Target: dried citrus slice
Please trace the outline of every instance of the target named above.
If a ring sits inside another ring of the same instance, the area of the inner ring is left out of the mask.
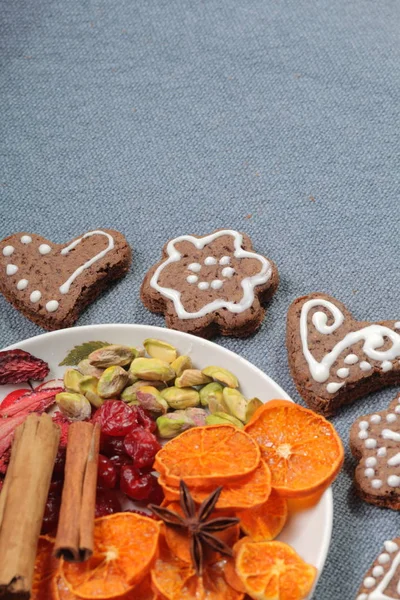
[[[239,480],[229,482],[224,485],[216,506],[217,509],[246,509],[266,502],[271,492],[271,474],[269,469],[264,461],[260,461],[259,465],[253,473]],[[200,487],[190,488],[191,494],[196,503],[200,503],[210,494],[214,491],[216,484],[206,488]]]
[[[260,450],[252,438],[243,431],[229,425],[218,425],[193,428],[186,431],[170,441],[157,453],[155,466],[161,473],[168,484],[178,487],[180,479],[184,479],[188,486],[206,486],[215,483],[223,485],[228,481],[233,481],[253,472],[259,464],[260,458]]]
[[[79,600],[78,596],[77,596],[71,591],[63,577],[59,573],[53,578],[52,583],[52,597],[55,600]]]
[[[276,538],[282,530],[286,522],[288,514],[288,508],[286,499],[282,497],[273,489],[271,494],[265,503],[253,508],[242,511],[238,511],[236,515],[240,520],[240,526],[243,532],[255,541],[270,541]]]
[[[39,537],[33,576],[31,600],[42,600],[45,598],[49,600],[54,598],[52,591],[52,581],[59,568],[59,561],[52,556],[54,543],[54,539],[44,535]]]
[[[256,542],[245,537],[245,542],[240,544],[236,556],[236,571],[248,593],[254,600],[303,600],[311,591],[317,571],[313,566],[304,562],[290,546],[282,542],[275,541],[269,542]]]
[[[170,550],[174,556],[187,563],[192,563],[190,551],[190,538],[188,532],[185,530],[166,526],[164,531],[165,539]],[[213,535],[232,548],[238,540],[240,532],[240,528],[238,524],[224,530],[213,533]],[[217,562],[222,559],[222,555],[206,547],[204,549],[204,563],[212,563]],[[183,516],[183,513],[180,504],[175,502],[168,504],[166,508]],[[230,517],[231,513],[227,513],[223,511],[214,511],[208,520],[221,517]]]
[[[132,589],[132,591],[122,596],[120,596],[115,600],[157,600],[158,595],[153,592],[151,585],[151,579],[149,574],[143,581]],[[82,600],[77,596],[71,591],[66,582],[60,574],[57,574],[53,579],[52,588],[54,600]],[[46,597],[43,597],[43,600],[50,600]]]
[[[272,476],[272,487],[285,497],[301,497],[308,496],[326,489],[336,477],[340,470],[344,460],[344,451],[342,443],[332,424],[323,417],[311,411],[286,400],[272,400],[259,409],[244,430],[259,444],[262,456],[270,468]]]
[[[145,575],[149,571],[158,547],[160,528],[160,524],[153,519],[133,513],[117,513],[96,520],[94,534],[94,552],[92,557],[84,563],[74,563],[62,562],[60,571],[71,591],[81,598],[90,599],[106,599],[117,598],[129,592]]]
[[[224,561],[210,565],[206,565],[203,571],[203,575],[198,577],[191,565],[173,556],[169,549],[163,548],[160,557],[155,563],[152,573],[152,579],[153,585],[162,597],[168,600],[217,600],[242,600],[245,595],[233,588],[228,584],[224,576],[223,571]]]
[[[225,579],[229,586],[237,591],[242,593],[246,593],[246,589],[243,584],[236,572],[235,563],[235,558],[225,557],[223,572]]]

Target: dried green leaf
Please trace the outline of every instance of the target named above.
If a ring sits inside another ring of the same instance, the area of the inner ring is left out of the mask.
[[[89,341],[91,342],[86,342],[80,345],[75,346],[59,364],[59,366],[73,366],[78,365],[80,361],[85,359],[94,351],[105,346],[109,346],[111,344],[109,342],[95,341]]]

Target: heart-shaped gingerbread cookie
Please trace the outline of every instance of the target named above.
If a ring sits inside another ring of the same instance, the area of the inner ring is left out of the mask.
[[[131,262],[131,249],[124,236],[115,230],[92,230],[65,244],[56,244],[36,234],[22,232],[11,235],[0,242],[0,291],[10,303],[28,318],[45,329],[54,330],[73,325],[82,310],[98,296],[112,281],[126,275]]]
[[[289,366],[298,391],[312,409],[327,416],[335,414],[339,407],[385,386],[400,384],[400,321],[383,321],[376,323],[355,320],[345,306],[333,297],[320,293],[315,293],[295,300],[289,308],[287,320],[287,343]]]

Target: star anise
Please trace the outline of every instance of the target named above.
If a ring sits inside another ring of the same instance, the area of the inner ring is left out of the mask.
[[[187,530],[190,541],[190,551],[193,565],[198,576],[201,575],[203,566],[204,548],[207,546],[213,550],[227,556],[233,556],[233,552],[231,548],[220,539],[213,534],[227,529],[240,522],[238,518],[220,517],[208,520],[214,510],[223,488],[220,486],[208,497],[203,501],[198,510],[187,486],[182,479],[180,482],[180,503],[184,516],[173,511],[156,505],[148,505],[153,513],[157,516],[169,527]]]

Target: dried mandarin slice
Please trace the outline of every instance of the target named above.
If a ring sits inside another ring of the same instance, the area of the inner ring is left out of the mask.
[[[51,600],[55,598],[52,589],[52,581],[59,568],[59,561],[52,556],[54,543],[54,539],[48,536],[42,535],[39,538],[34,568],[32,588],[31,596],[31,600],[42,600],[45,598]]]
[[[118,597],[116,600],[159,600],[160,596],[156,595],[153,591],[151,585],[151,579],[149,574],[142,582],[133,588],[131,592]],[[65,580],[58,574],[53,579],[52,587],[54,600],[81,600],[81,598],[75,595],[69,588]],[[48,599],[43,597],[43,600],[48,600]]]
[[[230,587],[241,593],[246,593],[246,589],[243,584],[236,572],[235,563],[235,558],[225,557],[223,569],[223,573],[226,581]]]
[[[244,430],[260,445],[262,458],[266,461],[271,471],[272,477],[272,487],[284,497],[305,497],[325,490],[337,476],[342,466],[344,458],[344,451],[342,443],[333,425],[323,417],[311,411],[286,400],[272,400],[259,409]]]
[[[52,589],[53,595],[52,597],[56,600],[79,600],[78,596],[77,596],[71,591],[63,577],[59,573],[52,579]]]
[[[245,537],[245,542],[240,544],[236,556],[236,571],[248,593],[254,600],[303,600],[308,595],[312,588],[317,572],[316,568],[304,562],[290,546],[282,542],[275,541],[269,542],[255,542]]]
[[[163,475],[159,475],[161,476],[158,479],[158,483],[159,483],[163,490],[165,499],[169,502],[172,502],[179,501],[180,495],[179,488],[175,488],[177,487],[170,485],[169,486],[165,480]]]
[[[61,574],[72,592],[81,598],[90,599],[114,599],[127,593],[143,578],[150,569],[157,552],[161,524],[151,518],[132,513],[117,513],[96,520],[94,534],[94,552],[92,557],[84,563],[73,563],[61,562]]]
[[[282,497],[273,489],[271,494],[265,503],[253,508],[242,511],[238,511],[236,515],[240,520],[240,526],[243,532],[255,541],[270,541],[276,538],[282,530],[286,522],[288,514],[288,508],[286,499]]]
[[[260,459],[260,450],[252,438],[241,430],[229,425],[218,425],[193,428],[186,431],[168,442],[157,454],[155,465],[160,468],[166,482],[170,485],[178,487],[180,479],[184,479],[188,486],[205,486],[215,484],[224,485],[229,481],[237,480],[254,471],[258,466]]]
[[[259,465],[253,473],[237,481],[227,482],[224,486],[216,506],[217,509],[247,509],[266,502],[271,492],[271,474],[269,469],[264,461],[260,461]],[[192,496],[196,503],[200,503],[217,487],[215,484],[206,488],[195,487],[190,489]]]

